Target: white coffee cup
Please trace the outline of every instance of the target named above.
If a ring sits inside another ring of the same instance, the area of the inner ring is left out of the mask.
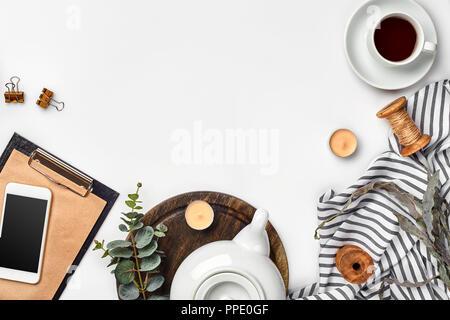
[[[403,12],[396,12],[387,14],[378,19],[369,29],[367,36],[367,42],[368,48],[373,57],[381,63],[387,66],[395,67],[398,66],[403,66],[411,63],[417,59],[422,53],[429,54],[434,54],[437,49],[437,45],[432,42],[426,41],[423,29],[419,22],[415,18],[408,14]],[[381,22],[390,17],[396,17],[407,21],[414,27],[417,36],[416,40],[416,44],[414,49],[410,56],[404,60],[400,61],[391,61],[385,58],[381,55],[376,47],[375,40],[375,31],[380,28]]]

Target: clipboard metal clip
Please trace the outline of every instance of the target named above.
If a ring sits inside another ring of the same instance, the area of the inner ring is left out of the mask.
[[[67,189],[85,198],[93,188],[93,179],[43,150],[39,148],[31,153],[28,161],[28,165],[54,183]]]

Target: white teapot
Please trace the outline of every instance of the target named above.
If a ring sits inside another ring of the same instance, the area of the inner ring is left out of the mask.
[[[265,228],[268,218],[268,212],[259,208],[255,213],[252,222],[230,241],[218,241],[207,244],[192,252],[180,265],[173,279],[170,292],[170,299],[177,300],[183,299],[190,300],[282,300],[286,299],[286,291],[282,277],[276,266],[269,258],[270,249],[268,237]]]

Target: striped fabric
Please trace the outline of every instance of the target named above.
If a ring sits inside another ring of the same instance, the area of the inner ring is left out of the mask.
[[[383,279],[394,278],[400,281],[422,282],[438,274],[437,262],[419,240],[400,229],[394,212],[408,216],[406,209],[386,193],[379,191],[372,191],[354,201],[343,215],[332,221],[319,231],[320,241],[319,267],[320,271],[320,281],[308,287],[290,293],[289,298],[321,300],[338,299],[379,299],[378,292]],[[391,134],[389,138],[389,151],[382,154],[373,161],[364,175],[343,193],[336,194],[331,190],[321,197],[318,206],[318,218],[320,222],[339,212],[350,196],[355,190],[376,180],[383,181],[393,181],[402,189],[421,199],[426,188],[427,176],[424,166],[433,171],[440,170],[441,193],[450,203],[450,84],[448,79],[425,87],[408,100],[407,110],[423,133],[429,134],[432,139],[429,145],[421,152],[407,158],[402,157],[399,152],[400,148],[396,137]],[[356,285],[346,282],[335,267],[335,254],[344,244],[352,244],[360,247],[372,256],[375,264],[375,272],[368,282],[362,285]],[[450,299],[450,293],[441,280],[437,279],[426,285],[416,288],[408,288],[392,284],[385,284],[384,299],[400,299],[404,300],[421,299]]]

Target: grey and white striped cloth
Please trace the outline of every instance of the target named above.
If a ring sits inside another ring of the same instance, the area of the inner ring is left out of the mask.
[[[344,214],[331,222],[319,231],[320,241],[319,267],[320,271],[319,282],[305,288],[290,293],[289,298],[296,299],[326,300],[333,299],[379,299],[378,292],[384,278],[395,278],[402,282],[406,281],[417,282],[424,281],[438,274],[436,259],[430,255],[427,248],[416,238],[399,229],[397,219],[392,212],[408,215],[407,211],[394,199],[382,191],[373,191],[361,197],[351,204]],[[389,138],[389,151],[382,154],[373,161],[364,175],[343,193],[337,194],[331,190],[320,198],[318,206],[318,217],[320,222],[339,212],[350,196],[355,190],[376,180],[383,181],[394,181],[402,189],[421,199],[426,188],[427,174],[423,166],[432,171],[440,170],[441,195],[450,201],[450,84],[448,79],[427,86],[408,99],[407,110],[423,133],[431,135],[431,142],[424,150],[404,159],[400,154],[398,141],[392,133]],[[375,272],[368,282],[362,285],[354,285],[344,280],[335,266],[335,255],[338,249],[346,244],[352,244],[360,247],[372,256],[375,264]],[[392,284],[385,284],[384,299],[450,299],[450,293],[441,280],[437,279],[426,285],[416,288],[407,288]]]

